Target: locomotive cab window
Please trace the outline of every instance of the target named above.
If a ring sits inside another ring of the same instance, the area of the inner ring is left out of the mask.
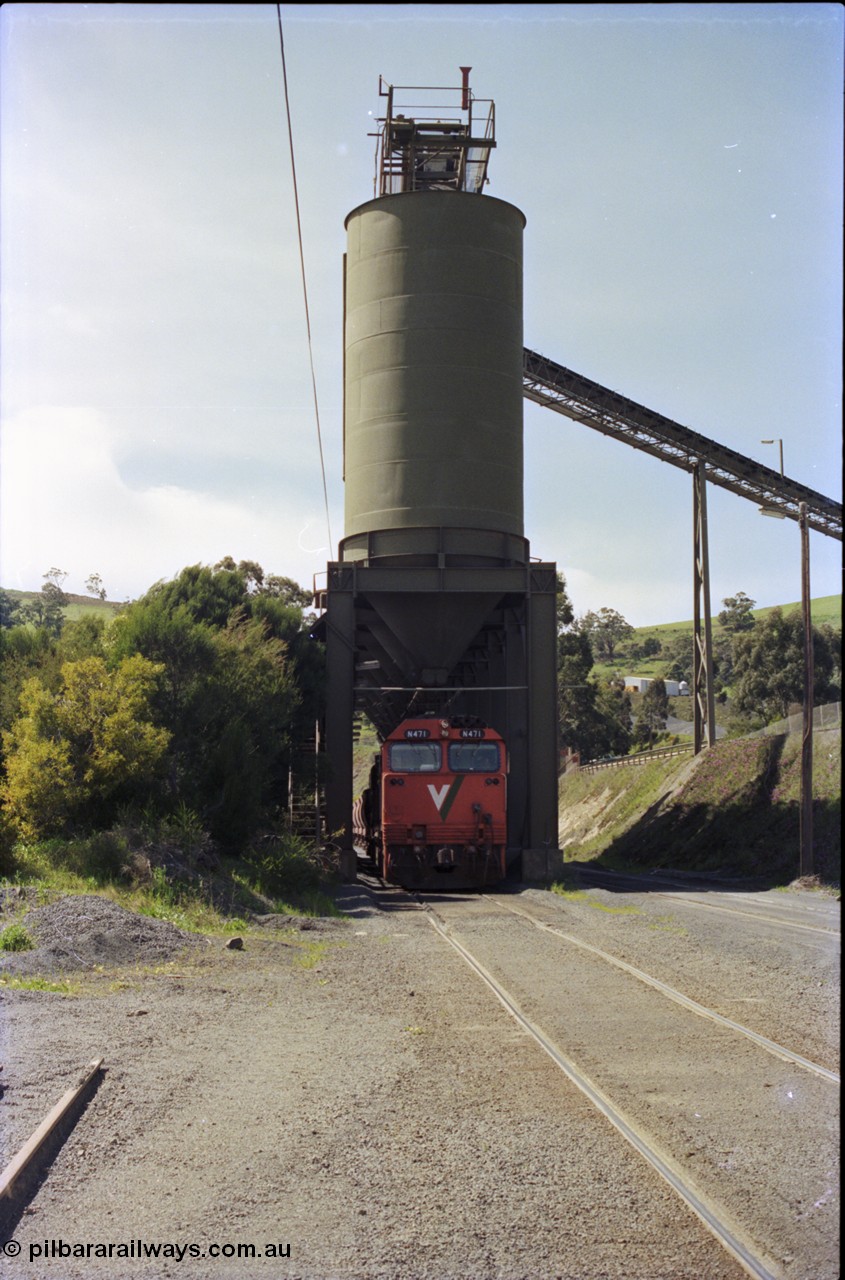
[[[441,745],[437,742],[390,742],[389,747],[389,769],[395,772],[438,772],[441,766]]]
[[[482,741],[480,742],[453,742],[449,744],[448,753],[449,768],[454,772],[473,772],[490,773],[500,771],[499,744],[494,741]]]

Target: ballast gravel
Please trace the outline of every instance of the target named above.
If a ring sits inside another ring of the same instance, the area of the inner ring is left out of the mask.
[[[209,945],[204,938],[177,928],[169,922],[131,912],[108,898],[96,895],[66,896],[49,905],[31,908],[19,921],[36,944],[32,949],[0,954],[0,975],[53,975],[100,966],[151,965],[168,960],[186,948],[204,948]]]
[[[299,928],[274,918],[245,932],[243,951],[226,950],[224,938],[194,941],[169,934],[138,934],[132,959],[69,972],[75,995],[0,987],[4,1018],[0,1050],[6,1119],[0,1155],[5,1163],[92,1057],[105,1058],[104,1078],[37,1192],[8,1226],[21,1251],[8,1273],[21,1280],[158,1280],[178,1276],[191,1280],[560,1280],[737,1280],[746,1274],[685,1205],[556,1068],[428,922],[427,913],[406,896],[350,886],[337,895],[346,916]],[[66,938],[83,936],[62,913],[85,913],[85,899],[68,899],[57,916]],[[566,972],[560,970],[559,998],[566,1000]],[[152,956],[149,946],[176,947],[180,949]],[[46,928],[40,946],[59,945]]]

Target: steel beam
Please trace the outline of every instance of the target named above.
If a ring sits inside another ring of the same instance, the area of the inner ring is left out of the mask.
[[[806,504],[808,527],[842,541],[842,504],[743,455],[529,350],[524,348],[523,395],[529,399],[693,474],[703,463],[708,481],[798,522],[800,503]]]

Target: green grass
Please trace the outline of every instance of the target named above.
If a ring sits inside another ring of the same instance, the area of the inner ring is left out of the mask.
[[[78,987],[68,980],[51,979],[38,975],[33,975],[25,977],[0,978],[0,990],[19,990],[49,992],[69,996],[78,994]]]
[[[240,859],[220,858],[217,871],[191,871],[191,842],[197,833],[183,830],[183,848],[170,846],[176,830],[172,823],[154,823],[146,830],[125,825],[85,838],[18,843],[3,853],[7,882],[34,889],[39,906],[63,895],[99,893],[135,913],[166,921],[185,931],[223,936],[248,931],[250,914],[264,915],[275,912],[293,917],[341,915],[321,878],[320,868],[304,843],[282,836]],[[183,866],[182,875],[160,860],[166,850]]]
[[[826,623],[839,628],[842,622],[842,595],[838,594],[811,599],[812,621],[818,626]],[[685,621],[679,621],[636,628],[636,638],[640,643],[649,636],[655,636],[662,641],[666,639],[668,633],[693,633],[694,623],[692,619]],[[800,601],[775,606],[753,609],[752,616],[759,621],[768,616],[775,608],[779,608],[786,614],[802,609]],[[711,620],[714,632],[723,631],[716,613]]]
[[[65,592],[68,602],[63,611],[65,618],[70,621],[75,621],[84,616],[91,615],[102,617],[108,621],[124,607],[121,603]],[[14,601],[20,603],[30,603],[39,596],[39,592],[1,588]]]

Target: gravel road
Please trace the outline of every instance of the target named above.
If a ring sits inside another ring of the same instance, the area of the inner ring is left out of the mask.
[[[226,951],[223,939],[190,942],[171,934],[136,940],[132,958],[103,964],[73,942],[72,905],[61,905],[63,936],[85,963],[74,962],[79,995],[3,989],[4,1163],[91,1058],[104,1056],[107,1069],[99,1088],[40,1188],[9,1233],[21,1246],[20,1256],[0,1261],[14,1280],[122,1280],[182,1276],[190,1280],[251,1280],[255,1277],[435,1280],[737,1280],[746,1273],[664,1183],[575,1089],[435,932],[422,909],[399,893],[376,894],[352,885],[338,895],[348,918],[249,930],[243,951]],[[464,911],[461,922],[512,979],[519,971],[545,1017],[556,1003],[563,1029],[572,991],[592,982],[576,959],[516,920],[507,929]],[[650,931],[639,916],[619,917],[536,891],[524,895],[619,954],[621,926],[631,962],[649,968],[647,943],[656,939],[665,969],[697,971],[698,922]],[[784,1256],[776,1260],[789,1280],[831,1280],[836,1274],[833,1190],[823,1205],[780,1205],[782,1215],[806,1214],[823,1245],[809,1258]],[[597,999],[592,1026],[582,1005],[571,1035],[598,1060],[608,1021]],[[807,1016],[823,1048],[836,995],[829,991]],[[783,1008],[800,1003],[794,966],[785,961],[778,978]],[[45,1257],[37,1251],[60,1239],[66,1247],[90,1246],[88,1256]],[[739,1133],[743,1100],[722,1089],[728,1131],[733,1107]],[[252,1258],[212,1257],[213,1247],[255,1246]],[[748,952],[735,960],[734,990],[745,991]],[[170,1257],[138,1258],[139,1246],[170,1245]],[[97,908],[78,898],[90,940]],[[633,1025],[630,1053],[644,1057]],[[45,927],[44,946],[58,945]],[[660,1112],[653,1090],[647,1104]]]

